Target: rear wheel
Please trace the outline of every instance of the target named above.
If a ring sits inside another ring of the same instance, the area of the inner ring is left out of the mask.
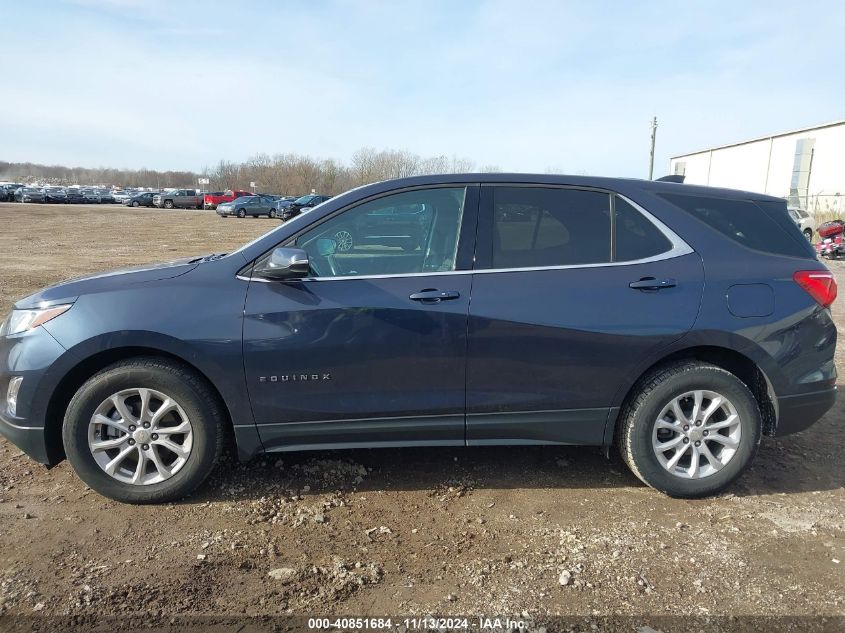
[[[117,363],[93,376],[79,389],[70,402],[64,419],[63,440],[66,454],[75,471],[86,484],[101,494],[118,501],[132,503],[157,503],[177,500],[191,493],[211,472],[222,451],[224,416],[217,398],[205,381],[188,368],[156,358],[139,358]]]
[[[749,466],[759,446],[762,424],[757,402],[745,384],[734,375],[716,366],[700,362],[681,362],[659,368],[641,380],[620,414],[618,437],[619,449],[624,460],[635,475],[648,485],[674,497],[695,498],[717,493],[729,485]]]

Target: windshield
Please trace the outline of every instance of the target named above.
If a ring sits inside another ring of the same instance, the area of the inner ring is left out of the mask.
[[[299,198],[295,200],[295,203],[300,204],[306,204],[310,202],[311,200],[315,198],[315,196],[311,195],[307,195]]]

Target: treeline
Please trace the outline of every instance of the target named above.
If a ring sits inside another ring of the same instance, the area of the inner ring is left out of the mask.
[[[242,163],[221,161],[216,167],[205,169],[202,175],[210,179],[209,188],[217,190],[234,189],[251,189],[250,182],[256,182],[255,189],[263,192],[286,194],[309,193],[313,190],[321,194],[334,195],[354,187],[377,181],[408,176],[443,173],[470,172],[476,170],[472,160],[448,156],[425,157],[403,150],[376,150],[372,148],[361,148],[353,154],[349,163],[345,164],[333,159],[318,160],[311,157],[292,153],[274,155],[260,154]],[[480,171],[499,171],[498,166],[486,166]]]
[[[132,170],[125,169],[70,167],[58,165],[47,165],[32,163],[17,163],[0,161],[0,181],[8,181],[28,183],[33,182],[60,185],[97,185],[104,186],[113,185],[121,187],[151,187],[162,188],[196,186],[198,174],[190,171],[159,171],[146,169]]]
[[[260,154],[240,163],[223,161],[198,173],[186,171],[125,170],[106,168],[75,168],[27,163],[0,162],[0,180],[30,182],[35,181],[63,185],[79,184],[112,185],[123,187],[196,187],[199,177],[209,178],[209,184],[202,187],[211,190],[239,189],[250,190],[254,181],[256,191],[268,193],[298,195],[314,191],[328,195],[334,195],[353,187],[381,180],[417,175],[475,171],[476,164],[468,159],[444,156],[424,157],[404,150],[376,150],[372,148],[362,148],[353,154],[348,164],[332,159],[316,159],[309,156],[291,153],[274,155]],[[479,171],[499,171],[498,166],[482,166]]]

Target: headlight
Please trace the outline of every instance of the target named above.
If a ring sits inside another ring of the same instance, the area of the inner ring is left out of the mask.
[[[6,321],[0,328],[0,336],[18,334],[35,328],[49,321],[62,314],[72,307],[72,304],[64,304],[46,308],[27,310],[13,310]]]

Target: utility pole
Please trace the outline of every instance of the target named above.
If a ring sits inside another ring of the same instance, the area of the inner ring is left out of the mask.
[[[657,119],[656,115],[651,122],[651,132],[650,155],[649,164],[648,179],[651,180],[653,179],[653,174],[654,158],[656,138],[656,131],[658,126]]]

